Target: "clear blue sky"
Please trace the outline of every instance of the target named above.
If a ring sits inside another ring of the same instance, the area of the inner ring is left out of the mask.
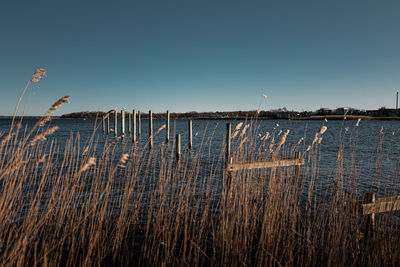
[[[49,76],[30,88],[27,94],[27,115],[43,114],[51,104],[63,95],[71,95],[71,103],[62,107],[56,114],[78,111],[106,111],[114,107],[159,112],[169,109],[176,112],[203,111],[255,110],[262,102],[262,109],[285,108],[299,110],[314,110],[323,107],[334,108],[342,106],[369,109],[395,106],[395,88],[400,88],[400,1],[354,0],[311,1],[242,1],[199,0],[165,1],[27,1],[1,0],[0,8],[0,115],[11,115],[20,93],[36,68],[46,68]],[[266,100],[262,99],[262,93],[269,95]]]

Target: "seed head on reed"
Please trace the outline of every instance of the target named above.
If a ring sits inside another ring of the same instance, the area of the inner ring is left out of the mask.
[[[327,126],[322,126],[319,132],[319,135],[321,135],[325,133],[327,129]]]
[[[245,134],[247,130],[250,126],[248,123],[243,129],[240,135],[240,139],[241,137],[242,139]]]
[[[166,128],[166,124],[163,124],[156,132],[155,134],[157,134],[162,130]]]
[[[317,143],[318,145],[322,143],[322,137],[319,137]]]
[[[231,137],[233,139],[238,135],[239,131],[234,131],[234,132]]]
[[[37,83],[36,82],[40,81],[41,78],[47,76],[46,73],[47,71],[44,69],[37,69],[33,75],[30,81],[33,82]]]
[[[355,126],[356,127],[358,127],[361,120],[361,118],[359,118],[356,123]]]
[[[49,116],[45,116],[40,120],[39,125],[39,127],[43,127],[46,123],[47,122],[51,120],[51,117]]]
[[[239,145],[240,149],[241,148],[243,144],[247,141],[248,137],[246,137],[242,139]]]
[[[92,166],[95,166],[96,164],[96,158],[94,157],[90,157],[86,163],[82,166],[79,172],[80,173],[81,173],[87,170]]]
[[[47,156],[47,154],[42,155],[38,160],[38,163],[43,163],[45,160]]]
[[[383,127],[382,125],[379,133],[382,134],[383,134]]]
[[[327,128],[327,126],[322,126],[320,130],[316,133],[310,148],[309,146],[306,151],[306,152],[312,149],[313,147],[316,143],[319,144],[323,141],[322,140],[321,136],[326,132]]]
[[[262,94],[263,97],[266,98],[267,98],[267,95],[266,94]]]
[[[324,121],[327,123],[328,121],[325,117]]]
[[[37,69],[34,74],[34,75],[38,75],[42,76],[47,77],[46,73],[48,72],[44,69]]]
[[[267,131],[264,136],[262,136],[260,140],[266,140],[264,141],[268,140],[268,139],[270,136],[269,132]]]
[[[236,131],[241,130],[239,129],[243,126],[243,122],[241,122],[237,124],[234,130]]]
[[[281,140],[278,144],[279,149],[286,141],[286,139],[288,135],[290,132],[290,131],[288,128],[286,131],[282,136]]]
[[[300,144],[304,139],[304,137],[301,137],[297,143],[297,145],[301,145]]]
[[[89,148],[89,146],[86,146],[83,152],[82,151],[82,155],[84,155],[88,152]]]
[[[275,145],[275,139],[273,136],[269,145],[269,152],[272,153],[273,151],[273,149]]]
[[[276,156],[279,152],[281,148],[284,144],[286,141],[286,139],[290,131],[289,128],[282,136],[282,137],[279,143],[278,143],[276,148],[274,152],[274,156]]]
[[[60,128],[57,126],[55,126],[48,129],[42,133],[37,135],[31,140],[30,144],[31,146],[35,145],[38,141],[45,141],[47,136],[52,134]]]
[[[69,103],[69,100],[70,96],[68,95],[63,97],[62,97],[53,104],[47,112],[46,114],[53,114],[54,111],[58,109],[57,108],[65,103]]]
[[[14,134],[8,134],[8,135],[4,137],[1,141],[0,146],[2,146],[10,140],[13,135]]]
[[[128,161],[129,155],[130,154],[125,153],[123,154],[122,154],[121,158],[120,158],[118,166],[122,168],[123,168],[127,167],[125,166],[127,159]]]

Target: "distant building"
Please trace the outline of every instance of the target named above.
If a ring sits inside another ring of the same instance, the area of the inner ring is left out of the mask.
[[[375,117],[399,117],[400,115],[400,110],[398,109],[388,109],[383,107],[377,110],[367,110],[366,112],[368,116]]]
[[[335,114],[338,115],[342,115],[349,114],[349,111],[352,109],[348,107],[339,107],[341,108],[337,108],[335,111]]]
[[[332,110],[328,108],[322,108],[318,109],[317,111],[315,111],[314,115],[330,115],[332,114]]]

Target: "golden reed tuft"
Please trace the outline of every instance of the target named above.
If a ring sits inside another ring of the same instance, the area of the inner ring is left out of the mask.
[[[33,82],[39,82],[42,77],[47,77],[47,74],[46,76],[47,71],[44,69],[37,69],[34,73],[30,81]]]
[[[46,114],[53,114],[56,109],[57,111],[57,108],[65,103],[69,103],[69,100],[70,96],[68,95],[66,96],[64,96],[57,100],[50,108],[47,112]]]
[[[60,128],[57,126],[55,126],[48,129],[42,133],[38,135],[37,135],[31,140],[30,144],[31,146],[35,145],[38,141],[45,141],[47,136],[52,134]]]
[[[90,157],[86,163],[82,166],[79,172],[79,174],[87,170],[92,166],[95,166],[96,164],[96,158],[94,157]]]

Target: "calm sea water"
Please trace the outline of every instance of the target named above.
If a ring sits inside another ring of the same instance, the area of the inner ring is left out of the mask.
[[[263,145],[259,138],[268,132],[275,137],[275,142],[279,142],[284,131],[290,130],[285,146],[289,148],[294,146],[303,136],[304,140],[299,147],[300,151],[304,152],[309,144],[311,144],[316,132],[325,124],[328,128],[323,135],[323,140],[320,148],[319,175],[328,178],[333,176],[336,170],[336,163],[340,140],[344,140],[345,155],[349,168],[356,166],[358,175],[362,180],[361,185],[366,187],[371,186],[371,180],[382,182],[389,182],[391,187],[398,187],[399,177],[400,137],[400,121],[361,121],[358,127],[355,127],[356,121],[299,121],[277,120],[262,120],[255,123],[257,143],[256,147]],[[198,151],[203,146],[201,159],[208,162],[211,155],[219,155],[224,148],[226,126],[227,122],[232,122],[232,132],[238,123],[246,121],[234,120],[193,120],[193,151]],[[56,119],[50,122],[50,126],[58,125],[59,129],[51,138],[56,138],[61,150],[71,134],[75,135],[79,133],[82,149],[93,134],[95,119]],[[116,159],[121,154],[128,151],[132,145],[132,137],[128,132],[123,140],[114,138],[114,131],[108,136],[103,134],[101,122],[98,122],[98,127],[94,134],[100,149],[105,141],[113,142],[116,148]],[[188,125],[188,120],[171,120],[170,145],[172,150],[175,134],[180,133],[183,153],[187,153]],[[136,146],[140,149],[146,149],[149,129],[147,120],[142,120],[141,135]],[[165,129],[154,136],[154,150],[165,142]],[[11,119],[0,119],[0,132],[7,133],[10,127]],[[22,131],[28,130],[38,121],[34,119],[24,119]],[[162,119],[154,119],[154,134],[166,121]],[[114,127],[114,120],[110,118],[110,128]],[[118,133],[120,133],[121,120],[118,120]],[[203,148],[207,142],[207,149]],[[128,120],[125,125],[128,127]],[[305,157],[307,161],[307,153]]]

